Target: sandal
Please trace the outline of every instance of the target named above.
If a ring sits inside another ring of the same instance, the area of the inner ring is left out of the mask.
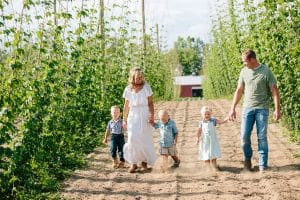
[[[141,162],[141,166],[143,169],[147,169],[148,167],[147,168],[147,163],[145,162]]]
[[[137,165],[135,164],[134,164],[129,168],[128,172],[131,173],[135,173],[137,169]]]
[[[152,168],[148,168],[148,166],[146,162],[142,162],[141,165],[142,169],[141,167],[141,172],[149,172],[153,169]]]

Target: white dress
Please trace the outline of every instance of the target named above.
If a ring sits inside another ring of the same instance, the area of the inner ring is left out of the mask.
[[[140,162],[147,162],[147,165],[154,166],[155,162],[157,158],[153,142],[153,129],[151,125],[148,121],[149,115],[150,114],[148,106],[148,97],[153,95],[150,85],[144,84],[143,88],[138,92],[133,91],[128,85],[125,89],[123,95],[124,98],[129,101],[129,111],[127,120],[128,140],[123,149],[124,151],[124,157],[128,162],[132,164],[136,164]]]
[[[201,121],[199,124],[199,128],[202,128],[202,138],[199,151],[199,160],[206,160],[215,159],[221,157],[220,145],[219,144],[216,131],[216,119],[214,118],[212,118],[208,121]]]

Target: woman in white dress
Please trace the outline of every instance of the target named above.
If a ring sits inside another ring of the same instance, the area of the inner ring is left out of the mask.
[[[142,170],[148,170],[148,165],[154,166],[155,162],[157,158],[153,143],[152,128],[151,124],[154,122],[154,108],[152,96],[153,93],[150,86],[146,83],[145,83],[143,71],[139,67],[135,67],[130,70],[129,79],[129,84],[125,89],[123,95],[125,99],[123,114],[123,127],[128,130],[128,140],[124,147],[124,158],[129,162],[131,166],[129,170],[130,173],[134,173],[137,168],[137,164],[141,163]]]

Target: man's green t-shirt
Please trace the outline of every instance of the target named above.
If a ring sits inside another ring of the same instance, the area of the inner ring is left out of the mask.
[[[271,70],[266,66],[262,64],[261,64],[255,69],[250,69],[246,67],[244,67],[241,71],[238,82],[239,85],[242,84],[244,85],[244,98],[243,107],[246,108],[269,108],[270,100],[272,95],[271,91],[271,87],[276,84],[276,80]]]

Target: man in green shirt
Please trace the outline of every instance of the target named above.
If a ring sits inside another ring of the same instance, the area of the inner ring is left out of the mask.
[[[269,112],[270,97],[273,97],[275,108],[273,115],[275,120],[280,120],[280,100],[279,91],[277,87],[275,78],[271,70],[266,66],[259,63],[253,50],[245,50],[242,54],[242,60],[245,66],[241,71],[236,91],[235,91],[231,108],[229,115],[229,119],[232,120],[236,119],[236,113],[235,108],[244,93],[243,108],[241,130],[241,140],[244,156],[244,168],[250,171],[252,166],[251,161],[252,156],[251,137],[251,133],[255,122],[256,123],[258,143],[259,164],[258,162],[260,172],[263,172],[268,166],[268,152],[267,131]]]

